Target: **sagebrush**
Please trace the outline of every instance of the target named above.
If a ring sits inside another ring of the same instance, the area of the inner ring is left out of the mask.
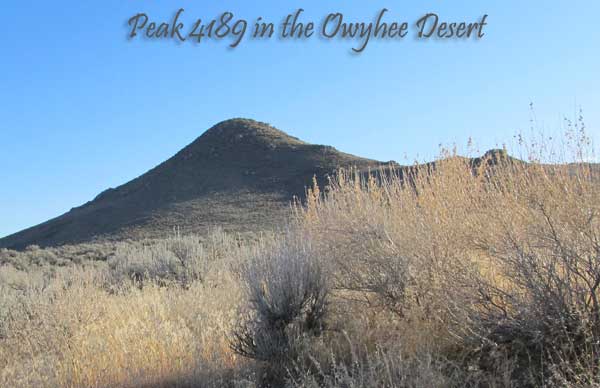
[[[505,150],[495,150],[479,158],[465,158],[446,152],[434,163],[395,169],[338,171],[326,184],[318,181],[296,205],[279,232],[245,240],[218,230],[206,236],[173,234],[161,240],[47,249],[31,248],[23,252],[1,251],[0,261],[0,385],[15,387],[175,387],[182,386],[397,387],[430,387],[600,386],[600,219],[600,169],[589,161],[589,153],[575,152],[578,163],[549,163],[536,150],[528,161],[511,158]]]

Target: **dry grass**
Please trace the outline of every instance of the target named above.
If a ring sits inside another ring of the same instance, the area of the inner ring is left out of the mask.
[[[597,171],[589,165],[543,164],[534,160],[529,164],[507,157],[505,152],[495,151],[478,161],[446,154],[434,164],[401,171],[376,171],[366,176],[358,172],[340,172],[324,195],[316,188],[309,192],[307,205],[297,208],[297,218],[301,228],[322,255],[334,279],[332,303],[337,309],[335,320],[343,322],[341,330],[348,330],[348,322],[368,321],[353,337],[358,346],[368,349],[390,345],[389,338],[398,338],[391,348],[400,348],[405,357],[421,359],[424,353],[463,365],[481,380],[473,385],[543,385],[555,380],[570,384],[582,380],[587,385],[599,383],[597,372],[600,311],[598,303],[600,279],[600,190]]]
[[[540,164],[539,151],[528,165],[497,150],[476,161],[445,154],[434,164],[396,171],[341,171],[322,193],[317,186],[309,190],[306,203],[298,205],[283,236],[242,243],[218,231],[207,238],[176,235],[165,240],[125,243],[111,249],[104,261],[84,261],[75,265],[61,257],[49,258],[46,250],[26,252],[27,262],[20,267],[17,253],[4,251],[0,277],[0,387],[145,387],[212,386],[369,387],[425,387],[600,386],[599,363],[600,346],[600,196],[598,170],[586,164],[558,165]]]
[[[202,282],[198,281],[183,289],[175,279],[172,284],[149,282],[140,289],[138,282],[124,280],[122,274],[106,265],[88,269],[69,267],[58,270],[42,267],[23,272],[8,266],[0,268],[0,310],[3,314],[0,319],[0,386],[21,387],[128,387],[155,386],[201,386],[215,384],[230,373],[234,366],[239,366],[238,357],[230,350],[227,336],[236,319],[236,311],[240,298],[239,287],[227,269],[234,259],[222,257],[215,252],[217,245],[207,246],[197,242],[197,247],[217,268],[206,272]],[[230,253],[238,248],[221,234],[220,248]],[[172,239],[151,248],[137,248],[159,250]],[[123,249],[138,253],[135,249],[128,247]],[[244,251],[238,250],[236,254],[243,255]]]

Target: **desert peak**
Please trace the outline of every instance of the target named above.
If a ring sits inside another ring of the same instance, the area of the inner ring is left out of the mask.
[[[201,140],[220,143],[257,142],[279,145],[286,143],[289,144],[305,144],[296,137],[291,136],[267,123],[245,118],[233,118],[221,122],[215,125],[203,134],[200,138]]]

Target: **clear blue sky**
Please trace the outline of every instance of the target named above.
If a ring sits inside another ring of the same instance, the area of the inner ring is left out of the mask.
[[[131,0],[3,0],[2,5],[2,33],[0,61],[0,237],[37,224],[88,201],[104,189],[120,185],[165,160],[217,122],[232,117],[248,117],[266,121],[309,142],[332,145],[347,152],[383,160],[427,159],[435,155],[441,142],[464,144],[472,135],[483,150],[510,140],[517,130],[529,128],[529,102],[535,102],[537,118],[546,129],[558,128],[562,116],[571,116],[578,105],[584,108],[589,132],[598,139],[600,90],[600,37],[598,1],[567,1],[353,0],[285,1]],[[285,15],[302,6],[306,18],[319,22],[328,12],[343,11],[348,19],[370,21],[383,6],[390,10],[385,20],[409,21],[411,25],[426,12],[435,12],[448,21],[474,20],[489,13],[483,40],[418,42],[412,38],[391,42],[372,41],[361,55],[352,55],[349,48],[357,42],[324,40],[315,37],[304,41],[253,41],[246,38],[236,49],[227,49],[227,42],[178,43],[126,39],[128,18],[139,12],[147,12],[152,19],[168,21],[179,7],[185,8],[186,31],[195,18],[212,18],[227,10],[252,22],[257,16],[279,23]]]

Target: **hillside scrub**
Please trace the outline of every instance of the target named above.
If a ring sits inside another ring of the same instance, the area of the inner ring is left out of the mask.
[[[598,302],[600,279],[600,196],[598,174],[588,164],[552,165],[537,162],[525,163],[508,157],[505,152],[495,151],[476,161],[450,155],[433,164],[402,171],[375,171],[367,175],[357,172],[339,172],[323,196],[317,187],[309,192],[307,206],[297,207],[297,217],[303,230],[331,268],[334,282],[331,286],[340,301],[330,303],[347,310],[348,320],[357,320],[357,313],[384,312],[393,316],[391,327],[376,328],[374,335],[386,339],[393,331],[400,337],[398,345],[407,357],[419,357],[423,351],[462,365],[486,380],[521,386],[580,384],[585,386],[598,384],[600,313]],[[362,333],[355,338],[369,338]]]
[[[175,235],[164,240],[138,243],[118,243],[115,249],[124,262],[116,266],[113,260],[56,266],[32,264],[25,269],[17,269],[9,265],[0,266],[0,387],[120,387],[223,386],[225,379],[230,380],[245,364],[229,349],[228,334],[235,321],[241,292],[229,268],[238,260],[247,255],[248,247],[240,247],[233,238],[218,230],[209,235],[201,237]],[[182,267],[168,276],[153,271],[164,266],[163,260],[177,260],[169,249],[180,248],[184,243],[188,253],[199,254],[194,259],[194,270],[202,271],[202,276],[189,280]],[[131,276],[132,261],[142,277]],[[155,252],[144,257],[143,252]]]
[[[241,241],[218,230],[208,237],[176,234],[162,240],[118,243],[104,260],[76,262],[61,257],[60,250],[31,249],[23,253],[3,250],[0,271],[0,386],[23,387],[355,387],[487,387],[542,386],[600,387],[599,363],[600,323],[600,178],[593,164],[544,164],[536,151],[526,163],[498,149],[473,160],[445,152],[435,163],[394,170],[388,167],[373,171],[341,170],[323,188],[316,184],[307,192],[306,201],[295,204],[289,221],[278,235],[265,235],[251,241]],[[20,254],[28,260],[18,267]]]

